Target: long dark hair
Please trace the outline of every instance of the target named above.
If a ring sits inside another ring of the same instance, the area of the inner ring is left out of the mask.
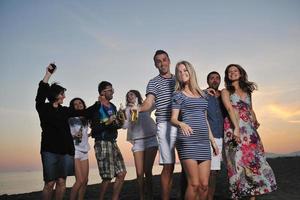
[[[231,80],[229,80],[228,74],[230,66],[231,67],[235,67],[239,70],[241,77],[240,75],[239,81],[239,85],[242,90],[247,93],[250,94],[255,90],[257,90],[257,84],[253,82],[248,81],[248,76],[246,72],[240,65],[236,64],[231,64],[226,67],[225,72],[224,80],[226,89],[231,93],[231,94],[235,92],[235,89],[233,85]]]
[[[75,111],[74,102],[77,100],[81,101],[84,107],[84,111],[86,109],[86,105],[83,99],[79,98],[80,97],[76,97],[72,99],[69,104],[69,108],[73,111]],[[80,117],[80,119],[82,123],[84,126],[88,125],[88,120],[86,118],[82,117]]]
[[[140,105],[144,102],[143,101],[142,97],[139,91],[135,90],[129,90],[126,95],[126,105],[128,105],[128,96],[130,92],[134,93],[138,100],[138,104]]]

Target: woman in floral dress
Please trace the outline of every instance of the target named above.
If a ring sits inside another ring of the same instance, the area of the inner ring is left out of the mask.
[[[248,81],[247,74],[245,70],[240,65],[234,64],[230,64],[225,71],[225,83],[226,89],[221,90],[222,100],[229,114],[225,119],[224,124],[224,143],[230,189],[233,199],[238,199],[244,197],[248,197],[252,200],[255,200],[255,196],[271,192],[277,188],[274,174],[266,159],[262,143],[257,131],[259,125],[252,107],[251,94],[257,87],[255,83]]]

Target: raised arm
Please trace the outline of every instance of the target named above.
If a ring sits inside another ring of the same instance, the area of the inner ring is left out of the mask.
[[[36,104],[36,109],[39,111],[42,107],[46,100],[48,92],[49,86],[48,82],[52,74],[49,71],[49,69],[52,69],[52,66],[49,64],[46,69],[46,72],[43,79],[42,80],[39,84],[39,87],[37,93],[36,100],[35,98]]]
[[[236,142],[240,143],[241,142],[239,128],[239,119],[235,112],[235,111],[231,104],[229,95],[230,95],[228,90],[227,89],[223,89],[221,92],[221,95],[223,104],[227,111],[229,115],[230,119],[234,126],[234,130],[233,132],[235,137],[233,138],[237,141]]]
[[[54,69],[52,68],[51,64],[49,64],[46,69],[46,72],[42,81],[45,83],[49,83],[48,82],[52,74],[53,73],[57,70],[55,68],[54,70],[51,74],[50,71]]]

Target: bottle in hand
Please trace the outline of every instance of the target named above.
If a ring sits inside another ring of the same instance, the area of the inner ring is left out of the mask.
[[[80,127],[79,134],[75,139],[75,145],[79,145],[81,143],[82,139],[82,129],[84,128]]]
[[[52,74],[56,68],[57,66],[53,63],[52,63],[49,65],[53,68],[52,69],[48,69],[48,71]]]

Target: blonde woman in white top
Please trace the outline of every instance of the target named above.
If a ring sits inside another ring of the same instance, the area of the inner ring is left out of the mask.
[[[132,116],[133,111],[132,107],[141,105],[143,100],[140,93],[136,90],[130,90],[126,95],[126,107],[125,111],[126,117],[123,128],[127,128],[127,140],[133,145],[132,150],[134,158],[136,170],[139,193],[141,200],[146,198],[153,199],[152,188],[152,169],[155,158],[157,152],[158,144],[156,136],[156,126],[154,120],[150,116],[151,113],[147,112],[140,112],[138,117]]]

